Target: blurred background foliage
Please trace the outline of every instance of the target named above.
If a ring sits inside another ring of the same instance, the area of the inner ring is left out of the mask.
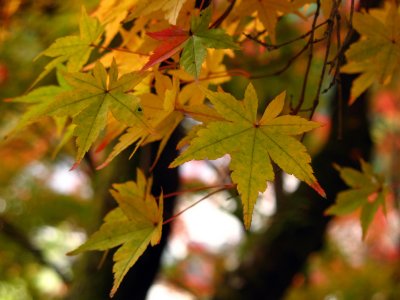
[[[28,128],[16,138],[0,145],[0,300],[63,299],[68,294],[70,283],[74,276],[72,267],[74,260],[64,255],[83,241],[89,231],[97,226],[99,214],[94,190],[107,180],[112,168],[95,175],[84,167],[80,171],[68,172],[73,163],[73,145],[68,145],[53,159],[52,153],[60,141],[49,120]],[[365,243],[360,242],[361,232],[355,215],[332,222],[327,237],[328,242],[322,251],[312,256],[301,274],[297,275],[287,296],[287,300],[319,299],[334,300],[375,299],[373,300],[400,299],[400,279],[399,248],[400,225],[397,209],[391,209],[387,217],[378,216]],[[258,235],[265,230],[274,211],[273,195],[267,195],[257,206],[253,229],[246,240],[239,222],[231,219],[231,212],[240,218],[240,205],[212,198],[206,212],[199,206],[191,209],[192,216],[176,221],[170,243],[164,258],[164,269],[158,280],[171,291],[181,291],[171,299],[210,299],[226,269],[233,269]],[[34,58],[58,37],[76,32],[81,6],[85,5],[90,12],[98,3],[94,0],[52,1],[2,0],[0,6],[0,132],[1,139],[15,125],[24,107],[20,104],[11,104],[7,99],[24,94],[47,61],[40,59],[34,62]],[[243,56],[225,60],[231,69],[241,67],[246,63],[248,71],[263,78],[254,81],[260,99],[271,99],[287,86],[290,99],[297,99],[302,82],[299,78],[306,60],[300,59],[288,71],[276,76],[263,76],[281,69],[304,41],[276,52],[269,52],[245,40]],[[385,92],[371,93],[375,100],[371,105],[372,134],[375,142],[375,166],[388,175],[394,189],[393,199],[399,199],[396,195],[399,188],[399,130],[400,110],[399,91],[395,84]],[[327,125],[306,139],[314,155],[321,149],[329,133],[330,120],[329,101],[333,89],[324,95],[316,116]],[[204,226],[200,223],[193,223],[196,218],[205,223],[213,208],[220,213],[217,222],[229,224],[225,231],[234,230],[234,235],[224,232],[214,237],[222,243],[217,248],[209,235],[203,240],[189,226]],[[184,185],[191,187],[204,179],[192,175],[207,172],[217,177],[223,166],[204,163],[192,166],[196,171],[182,172]],[[296,16],[289,16],[279,22],[277,37],[283,41],[295,37],[300,33],[291,26],[298,21]],[[235,77],[223,87],[241,99],[247,80],[241,77]],[[312,68],[307,100],[311,98],[322,66],[317,63]],[[55,74],[47,77],[41,84],[56,84]],[[167,299],[167,291],[163,290],[164,296],[157,298],[153,289],[152,299]]]
[[[2,144],[0,150],[1,163],[0,170],[0,299],[61,299],[67,291],[67,284],[71,277],[71,260],[64,255],[82,240],[85,234],[72,229],[80,227],[84,228],[93,223],[92,195],[91,180],[84,172],[69,174],[68,170],[72,161],[68,148],[55,159],[50,158],[58,139],[47,138],[54,135],[45,122],[36,126],[32,126],[14,139]],[[77,31],[77,22],[82,4],[90,8],[97,4],[97,1],[42,1],[6,0],[0,2],[0,93],[1,103],[0,134],[2,138],[15,125],[24,106],[9,103],[7,99],[24,94],[42,69],[46,62],[40,59],[33,63],[34,58],[58,37]],[[47,77],[43,84],[55,84],[55,75]]]

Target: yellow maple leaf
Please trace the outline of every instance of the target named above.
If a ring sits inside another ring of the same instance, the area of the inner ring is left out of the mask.
[[[380,9],[372,10],[368,13],[355,13],[353,19],[353,26],[361,34],[361,39],[350,46],[346,53],[347,63],[341,69],[342,72],[351,74],[358,73],[362,74],[354,80],[352,85],[351,92],[350,103],[352,103],[365,91],[373,84],[377,82],[384,85],[389,83],[394,73],[399,69],[400,57],[400,16],[395,5],[392,5],[389,10]]]
[[[253,209],[259,193],[265,190],[267,180],[272,181],[274,176],[271,159],[287,173],[292,174],[312,187],[321,195],[325,197],[325,193],[314,176],[310,163],[311,159],[303,144],[293,137],[321,126],[317,123],[299,117],[287,115],[279,116],[284,106],[285,93],[283,93],[277,97],[269,104],[261,118],[257,118],[258,100],[253,85],[249,84],[246,90],[244,100],[238,101],[231,95],[227,93],[204,91],[220,115],[226,119],[212,122],[196,131],[197,136],[190,142],[190,146],[176,159],[172,162],[171,167],[175,167],[185,162],[195,159],[216,159],[226,154],[231,154],[230,168],[232,172],[232,181],[237,184],[237,188],[242,200],[244,212],[244,223],[246,228],[250,228]]]
[[[114,281],[110,296],[113,297],[127,272],[136,262],[146,249],[149,244],[153,246],[159,243],[162,234],[163,212],[163,196],[161,193],[157,206],[157,201],[150,191],[152,184],[152,178],[147,180],[141,170],[137,168],[137,177],[136,182],[131,181],[121,184],[113,184],[114,189],[110,191],[113,197],[118,203],[119,207],[108,213],[104,219],[104,222],[98,231],[93,234],[85,243],[75,250],[67,254],[70,255],[75,255],[85,251],[96,250],[105,250],[120,246],[114,255],[113,259],[115,263],[113,267]]]

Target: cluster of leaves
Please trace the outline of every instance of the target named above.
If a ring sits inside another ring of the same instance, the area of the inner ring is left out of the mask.
[[[313,174],[311,158],[299,137],[321,125],[297,115],[285,114],[285,92],[281,93],[267,105],[263,113],[259,114],[259,100],[252,84],[248,84],[242,101],[219,89],[215,91],[210,85],[218,85],[231,79],[222,60],[241,50],[242,31],[261,30],[268,41],[275,42],[278,17],[291,13],[300,14],[299,9],[312,1],[302,0],[292,1],[286,0],[228,1],[226,7],[216,5],[194,10],[196,0],[119,1],[104,0],[91,17],[83,8],[80,24],[80,35],[57,39],[42,55],[52,58],[34,84],[38,82],[52,70],[57,68],[60,86],[39,87],[16,101],[32,104],[14,131],[19,131],[27,125],[49,116],[53,118],[61,131],[65,133],[61,145],[74,136],[77,148],[75,168],[101,137],[100,150],[114,141],[114,148],[99,168],[105,167],[111,160],[131,145],[135,145],[134,153],[139,147],[160,140],[157,159],[175,128],[187,117],[198,122],[178,146],[189,146],[171,164],[172,168],[194,159],[215,159],[230,154],[231,178],[242,200],[245,227],[250,228],[253,209],[259,193],[265,190],[268,180],[274,180],[273,162],[284,171],[303,181],[325,198],[325,193]],[[115,254],[113,295],[127,272],[149,244],[154,245],[160,240],[162,224],[162,195],[157,199],[150,194],[151,181],[138,170],[137,181],[116,185],[111,193],[120,206],[107,215],[101,228],[83,245],[70,254],[88,250],[104,250],[123,244]],[[383,75],[379,68],[371,70],[367,66],[377,66],[370,61],[376,56],[380,63],[396,54],[398,12],[393,8],[386,14],[356,14],[353,21],[356,30],[366,36],[347,52],[348,64],[341,69],[345,72],[361,72],[371,80],[361,89],[357,80],[353,88],[353,99],[365,90],[377,76],[384,81],[395,69],[386,68]],[[363,225],[365,231],[377,207],[364,201],[365,210]],[[342,203],[354,200],[341,194],[338,204],[328,212],[338,214],[350,210],[341,208]],[[358,188],[348,170],[343,168],[342,175],[350,186]],[[365,168],[366,180],[378,180]],[[372,189],[368,189],[368,195],[378,192],[378,184]],[[109,48],[110,42],[120,41],[119,47]],[[376,52],[359,53],[366,47]],[[366,29],[377,23],[376,32]],[[390,36],[380,33],[391,27]],[[381,39],[385,39],[385,48],[380,47]],[[301,110],[301,100],[295,114]],[[312,32],[317,29],[314,21]],[[130,23],[122,27],[121,22]],[[307,47],[316,42],[311,40]],[[367,192],[361,188],[363,196]]]
[[[74,255],[84,251],[93,250],[107,250],[122,245],[114,254],[114,284],[111,293],[111,297],[115,294],[124,276],[146,249],[149,244],[153,246],[159,243],[162,231],[163,215],[163,195],[158,198],[158,206],[156,200],[150,193],[152,182],[151,178],[147,180],[142,172],[138,169],[136,182],[131,181],[121,184],[114,184],[114,190],[111,190],[112,195],[117,202],[119,206],[107,214],[104,219],[104,224],[86,242],[77,249],[68,254]]]
[[[389,190],[385,184],[385,179],[382,175],[374,173],[371,165],[362,160],[361,161],[361,168],[362,172],[356,170],[352,168],[346,167],[335,166],[344,182],[351,188],[341,192],[337,195],[336,203],[326,211],[327,214],[339,216],[347,215],[361,208],[361,214],[360,216],[362,228],[363,238],[365,238],[368,229],[379,207],[382,207],[384,211],[386,210],[385,201]]]
[[[400,23],[400,17],[397,6],[393,2],[389,7],[384,10],[380,9],[375,9],[368,12],[355,13],[353,20],[354,28],[362,35],[361,39],[352,45],[346,53],[347,63],[341,70],[345,73],[361,74],[354,82],[352,87],[351,94],[350,103],[352,103],[364,92],[372,85],[377,82],[386,85],[390,83],[393,76],[398,69],[400,58],[400,33],[399,29]]]

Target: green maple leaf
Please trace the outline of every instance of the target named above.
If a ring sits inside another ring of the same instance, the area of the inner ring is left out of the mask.
[[[221,29],[209,29],[208,26],[211,20],[212,15],[211,7],[209,7],[201,12],[200,16],[191,18],[191,29],[189,33],[190,36],[185,43],[181,57],[180,62],[185,70],[190,74],[196,78],[198,78],[200,74],[202,64],[206,57],[207,53],[207,48],[226,49],[238,49],[239,47],[233,42],[232,38]]]
[[[97,19],[88,16],[85,9],[83,7],[80,23],[80,36],[76,35],[59,38],[48,48],[41,53],[38,57],[43,55],[54,58],[45,67],[45,69],[38,77],[32,85],[33,86],[46,76],[48,73],[58,65],[66,62],[66,67],[69,72],[74,72],[79,71],[88,60],[93,49],[93,45],[97,43],[104,30]]]
[[[122,245],[114,254],[113,259],[115,263],[113,267],[114,279],[114,283],[110,294],[111,298],[115,293],[127,272],[131,268],[146,249],[149,244],[153,246],[159,243],[162,234],[163,212],[163,198],[162,193],[159,199],[159,205],[150,192],[152,182],[150,178],[147,182],[143,173],[138,168],[136,182],[131,181],[121,184],[113,184],[114,190],[111,190],[112,195],[118,203],[119,207],[108,213],[104,219],[104,222],[98,231],[93,234],[85,243],[75,250],[67,254],[70,255],[75,255],[84,251],[95,250],[106,250]]]
[[[25,112],[15,128],[9,133],[8,138],[20,131],[31,123],[37,120],[38,117],[45,115],[51,102],[60,94],[71,89],[63,77],[59,68],[57,71],[57,77],[59,85],[58,86],[54,85],[40,87],[32,91],[27,94],[13,99],[12,102],[28,104],[31,105],[26,112]],[[57,129],[57,134],[61,136],[63,132],[65,132],[59,144],[55,149],[52,156],[54,157],[67,142],[72,138],[75,125],[71,124],[67,126],[67,117],[65,116],[53,118]]]
[[[131,158],[133,156],[139,147],[155,141],[161,140],[155,160],[155,163],[161,154],[174,130],[179,124],[184,117],[183,113],[175,111],[175,107],[179,92],[179,81],[174,79],[172,84],[171,80],[167,79],[171,86],[164,91],[161,95],[147,94],[141,95],[141,106],[147,121],[147,127],[143,126],[143,124],[137,124],[136,126],[132,126],[120,137],[118,142],[104,163],[97,168],[100,169],[109,164],[114,158],[131,145],[136,143],[135,147],[131,155]]]
[[[337,195],[336,202],[334,205],[327,209],[326,214],[340,216],[349,214],[360,208],[361,208],[361,213],[360,218],[362,227],[363,237],[364,239],[375,214],[381,205],[385,211],[385,199],[388,192],[384,182],[384,177],[373,172],[372,168],[369,164],[362,160],[361,161],[361,172],[352,168],[335,166],[344,182],[351,188],[341,192]]]
[[[385,18],[382,18],[382,10],[371,10],[370,13],[355,13],[353,19],[353,26],[361,35],[361,39],[350,46],[346,53],[347,64],[340,69],[345,73],[361,73],[361,75],[355,79],[352,85],[350,103],[352,103],[365,91],[374,83],[389,84],[394,73],[398,68],[400,61],[400,16],[395,5],[393,5],[390,10],[384,13]]]
[[[281,94],[270,103],[261,118],[257,119],[258,99],[253,86],[249,84],[246,90],[244,99],[241,103],[228,93],[212,92],[206,89],[204,92],[215,108],[227,120],[211,122],[204,128],[199,129],[195,138],[191,140],[190,145],[170,166],[175,167],[192,159],[216,159],[228,153],[231,157],[230,169],[232,170],[232,181],[237,184],[237,188],[242,200],[244,212],[244,221],[246,228],[250,228],[253,209],[259,193],[265,190],[267,180],[273,181],[274,175],[271,159],[286,172],[294,175],[311,186],[319,193],[324,196],[324,192],[314,176],[310,163],[311,159],[303,144],[293,137],[318,127],[318,123],[307,120],[297,116],[278,116],[283,109],[285,95]]]
[[[118,142],[104,163],[99,166],[98,170],[109,164],[116,156],[133,144],[137,144],[132,152],[131,157],[134,155],[138,148],[145,145],[156,141],[160,141],[158,150],[153,163],[152,167],[154,167],[173,132],[184,118],[184,112],[200,122],[206,122],[220,118],[216,112],[207,105],[185,105],[179,101],[179,80],[175,77],[173,81],[166,79],[170,86],[164,91],[159,94],[144,94],[140,96],[141,100],[141,106],[145,118],[147,127],[143,126],[145,124],[139,124],[129,127],[126,132],[120,137]]]
[[[29,118],[24,120],[25,123],[35,121],[41,117],[49,115],[52,116],[63,117],[70,116],[75,127],[73,135],[76,137],[76,142],[78,149],[76,157],[77,165],[89,149],[100,133],[105,127],[107,123],[107,118],[109,110],[117,120],[127,125],[133,125],[137,123],[146,124],[139,109],[139,99],[130,92],[146,75],[143,73],[132,72],[124,75],[119,78],[116,64],[114,60],[108,73],[100,62],[94,66],[93,74],[85,73],[65,73],[64,76],[67,83],[72,89],[57,95],[55,99],[51,102],[41,106],[29,113]]]
[[[69,85],[65,81],[62,75],[60,70],[58,68],[57,73],[57,78],[59,85],[52,85],[40,87],[32,91],[25,95],[12,99],[13,102],[19,103],[30,104],[29,109],[26,111],[17,125],[9,135],[12,135],[24,128],[31,123],[34,122],[37,117],[44,114],[48,107],[51,102],[60,94],[71,89]],[[56,124],[61,124],[65,123],[65,117],[60,118],[55,118]]]

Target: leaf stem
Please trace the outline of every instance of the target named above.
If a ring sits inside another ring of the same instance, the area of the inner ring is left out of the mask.
[[[224,12],[210,27],[210,29],[213,28],[218,28],[222,23],[229,15],[233,8],[236,2],[236,0],[230,0],[230,4]]]
[[[231,183],[231,184],[216,185],[208,186],[197,187],[189,189],[179,191],[167,194],[164,195],[163,198],[169,198],[181,195],[185,193],[190,193],[212,189],[216,188],[223,189],[228,190],[226,189],[231,189],[236,187],[236,185]]]
[[[164,221],[163,224],[164,225],[169,223],[176,219],[179,216],[188,210],[201,202],[211,196],[225,190],[227,188],[221,188],[209,193],[192,204],[187,207],[170,218]]]
[[[249,39],[263,46],[269,50],[275,50],[293,43],[297,41],[301,40],[312,34],[315,29],[319,28],[328,23],[328,20],[326,20],[321,23],[315,26],[316,27],[307,32],[291,40],[284,42],[280,44],[269,44],[261,41],[256,37],[251,36],[250,34],[244,33],[242,34],[244,35]]]
[[[181,112],[181,113],[193,116],[199,116],[208,118],[221,121],[225,121],[226,120],[222,117],[212,116],[205,113],[196,112],[192,112],[184,109],[185,108],[179,107],[175,107],[175,111]]]

